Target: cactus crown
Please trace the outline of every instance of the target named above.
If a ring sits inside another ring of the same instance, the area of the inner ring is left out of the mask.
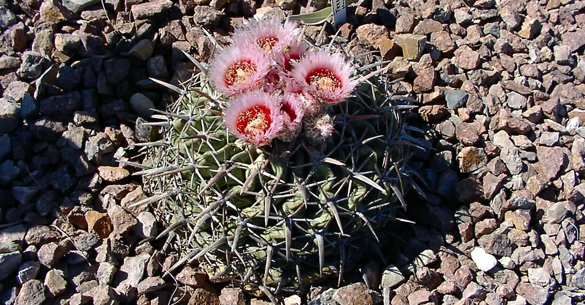
[[[198,72],[186,85],[183,93],[164,118],[163,139],[150,146],[145,163],[150,169],[144,172],[145,186],[154,195],[150,201],[161,201],[155,207],[158,216],[168,227],[160,236],[168,235],[174,247],[184,256],[172,269],[194,260],[210,277],[211,281],[232,281],[259,288],[265,293],[282,289],[296,289],[332,274],[342,275],[363,253],[363,249],[383,243],[385,238],[384,226],[394,219],[396,210],[405,205],[402,193],[411,185],[408,168],[408,143],[403,122],[388,92],[383,76],[375,76],[357,86],[354,97],[319,108],[319,115],[309,116],[303,125],[327,129],[328,137],[314,136],[308,128],[301,132],[264,142],[255,142],[254,137],[234,135],[234,129],[244,128],[240,120],[230,127],[224,119],[229,108],[236,98],[227,99],[203,72]],[[249,118],[245,123],[268,116],[266,108],[244,108]],[[248,135],[267,131],[267,127],[259,124]],[[281,105],[281,115],[288,110]],[[262,40],[263,46],[272,41]]]

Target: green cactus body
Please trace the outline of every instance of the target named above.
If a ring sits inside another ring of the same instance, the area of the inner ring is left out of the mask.
[[[143,176],[148,190],[154,195],[176,190],[177,196],[168,196],[154,206],[160,220],[170,226],[179,221],[185,225],[175,227],[173,243],[182,254],[203,253],[195,256],[199,267],[208,273],[213,281],[234,281],[252,289],[259,286],[296,289],[340,272],[361,255],[360,247],[370,242],[384,242],[385,225],[392,219],[404,191],[408,180],[404,170],[408,159],[408,150],[403,139],[404,127],[386,92],[379,91],[380,86],[370,83],[362,84],[356,91],[356,97],[330,107],[328,112],[334,119],[335,131],[331,138],[322,143],[312,143],[301,135],[288,144],[276,139],[270,147],[257,148],[237,140],[225,127],[220,114],[226,101],[216,93],[202,74],[190,85],[215,98],[216,103],[194,91],[180,97],[171,108],[176,115],[168,119],[169,125],[163,131],[163,145],[150,146],[145,163],[154,168],[167,166],[172,169],[163,174]]]

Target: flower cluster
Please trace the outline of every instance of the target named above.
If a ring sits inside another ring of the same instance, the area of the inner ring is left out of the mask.
[[[332,118],[324,112],[328,105],[339,103],[349,95],[356,85],[350,78],[353,70],[341,55],[318,50],[311,50],[300,41],[300,30],[291,22],[283,23],[275,19],[266,20],[250,20],[238,27],[232,37],[233,43],[221,51],[210,63],[209,77],[219,91],[230,98],[229,103],[223,113],[224,120],[229,130],[242,140],[257,146],[270,144],[275,137],[283,141],[291,141],[302,132],[311,139],[321,141],[333,133]]]

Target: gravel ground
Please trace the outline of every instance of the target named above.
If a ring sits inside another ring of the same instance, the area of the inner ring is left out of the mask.
[[[408,120],[425,131],[426,150],[417,151],[414,166],[427,183],[427,196],[424,200],[411,193],[407,214],[416,224],[396,225],[402,237],[383,249],[385,261],[371,260],[347,276],[343,287],[314,286],[305,294],[281,296],[286,305],[451,304],[585,304],[585,126],[585,35],[585,1],[557,0],[389,1],[372,0],[350,9],[349,23],[341,27],[339,37],[353,56],[377,49],[380,55],[369,60],[392,60],[389,72],[403,79],[392,86],[395,93],[416,98],[420,106]],[[174,0],[44,0],[0,0],[0,253],[0,304],[270,304],[269,300],[246,295],[238,288],[209,282],[194,266],[186,266],[163,278],[163,274],[179,257],[149,238],[163,230],[147,207],[129,208],[131,204],[147,197],[131,163],[140,161],[140,143],[153,139],[153,129],[136,123],[150,119],[152,107],[164,108],[172,99],[167,90],[150,81],[149,76],[176,84],[189,77],[193,66],[181,51],[190,53],[200,61],[207,61],[215,48],[205,29],[218,41],[226,41],[230,31],[246,17],[283,16],[324,8],[326,1]],[[327,43],[335,33],[332,26],[307,26],[306,33],[313,42]]]

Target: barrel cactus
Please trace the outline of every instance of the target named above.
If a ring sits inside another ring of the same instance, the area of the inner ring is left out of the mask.
[[[233,44],[222,49],[208,65],[196,63],[199,69],[183,88],[174,88],[182,94],[163,116],[162,139],[149,145],[144,163],[144,182],[152,197],[139,203],[152,203],[160,221],[168,227],[160,236],[167,236],[170,245],[181,254],[181,260],[170,269],[193,262],[214,282],[229,281],[247,288],[267,293],[281,289],[298,290],[313,282],[334,275],[340,278],[363,253],[363,249],[384,243],[388,223],[395,219],[395,212],[404,205],[403,193],[412,185],[408,169],[409,152],[406,129],[381,73],[360,78],[350,64],[336,53],[305,46],[300,40],[298,29],[292,24],[268,20],[247,22],[236,31]]]

